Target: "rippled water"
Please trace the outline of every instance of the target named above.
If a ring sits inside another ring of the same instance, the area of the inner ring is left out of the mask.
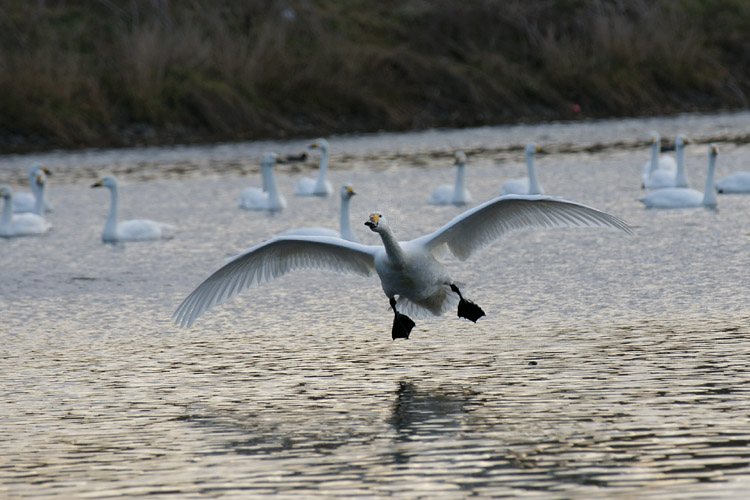
[[[593,205],[627,219],[636,229],[633,237],[602,229],[529,231],[511,234],[465,263],[449,260],[451,272],[488,315],[476,324],[450,316],[419,321],[409,341],[390,341],[391,312],[377,280],[302,271],[250,291],[207,313],[189,330],[174,328],[169,318],[180,301],[224,259],[283,230],[324,223],[336,227],[339,199],[302,199],[291,196],[297,178],[314,173],[315,158],[303,165],[281,166],[277,178],[290,207],[274,217],[236,209],[235,199],[242,187],[260,184],[256,154],[271,147],[284,154],[298,151],[303,142],[61,153],[0,158],[0,180],[20,188],[28,163],[41,159],[58,173],[50,181],[54,231],[43,237],[0,240],[0,392],[0,498],[336,498],[383,497],[446,499],[471,497],[586,498],[745,498],[750,484],[750,196],[720,196],[718,210],[648,211],[638,201],[641,168],[649,152],[637,142],[654,127],[668,137],[682,130],[697,141],[686,152],[692,184],[701,190],[705,173],[707,140],[721,138],[717,176],[748,167],[750,114],[734,114],[332,138],[332,183],[352,182],[359,194],[353,201],[353,220],[363,242],[377,241],[361,223],[374,208],[386,213],[394,230],[405,239],[433,230],[460,212],[460,208],[427,206],[430,189],[453,178],[450,153],[459,147],[469,151],[468,185],[478,203],[497,195],[502,182],[525,171],[519,146],[536,139],[552,153],[537,158],[539,176],[547,193]],[[100,174],[111,171],[121,176],[121,218],[149,217],[178,225],[177,237],[171,241],[110,246],[99,242],[109,195],[86,187]]]

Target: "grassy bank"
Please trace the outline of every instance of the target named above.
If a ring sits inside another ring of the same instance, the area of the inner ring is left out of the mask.
[[[750,2],[739,0],[531,0],[520,2],[497,0],[372,1],[366,0],[211,1],[125,0],[7,0],[0,5],[0,151],[55,147],[70,147],[246,139],[451,126],[461,127],[531,120],[572,119],[579,115],[593,117],[648,115],[685,111],[744,108],[750,91]]]

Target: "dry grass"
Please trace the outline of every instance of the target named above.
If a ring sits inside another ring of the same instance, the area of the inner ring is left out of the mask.
[[[750,78],[750,3],[740,0],[531,0],[527,1],[475,0],[346,1],[318,0],[184,1],[74,0],[8,0],[0,5],[0,147],[5,150],[55,146],[118,145],[139,142],[242,139],[339,132],[492,124],[526,120],[574,118],[572,104],[579,104],[587,116],[618,116],[746,107]]]

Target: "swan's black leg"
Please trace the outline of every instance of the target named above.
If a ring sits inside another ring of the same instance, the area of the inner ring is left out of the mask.
[[[476,323],[478,319],[485,315],[484,311],[480,307],[470,300],[464,299],[459,289],[454,283],[450,285],[452,291],[458,294],[460,299],[457,312],[458,317],[462,317]]]
[[[400,313],[396,310],[396,302],[395,298],[390,298],[390,305],[395,315],[392,330],[392,339],[394,340],[400,338],[408,339],[411,331],[415,324],[413,320],[407,316]]]

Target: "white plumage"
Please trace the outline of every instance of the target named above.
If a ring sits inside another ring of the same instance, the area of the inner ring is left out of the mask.
[[[662,209],[677,208],[690,208],[703,206],[714,207],[717,203],[717,198],[714,185],[714,178],[715,164],[718,151],[716,144],[712,143],[709,147],[709,163],[704,192],[702,193],[696,190],[687,188],[669,187],[655,190],[650,192],[639,200],[649,208],[658,208]]]
[[[525,149],[525,156],[527,168],[527,177],[509,180],[504,183],[501,188],[501,195],[515,194],[528,195],[538,195],[545,194],[538,180],[536,173],[534,159],[536,153],[540,152],[541,148],[536,143],[529,143]]]
[[[661,155],[660,135],[656,132],[652,132],[649,139],[651,147],[651,159],[645,163],[642,172],[642,187],[646,189],[656,189],[675,186],[675,180],[677,165],[673,158]]]
[[[319,269],[333,272],[368,276],[376,272],[395,313],[393,336],[408,337],[411,326],[397,336],[397,324],[405,318],[397,309],[416,316],[442,314],[463,299],[445,267],[437,258],[447,249],[462,261],[508,232],[533,227],[605,226],[631,233],[629,226],[621,219],[578,203],[542,196],[507,196],[494,199],[465,212],[435,232],[410,241],[398,242],[384,216],[373,213],[365,224],[381,236],[383,245],[369,246],[324,236],[283,236],[274,238],[251,248],[233,259],[211,275],[186,298],[174,313],[175,322],[181,326],[189,326],[208,309],[229,299],[246,289],[277,278],[297,269]]]
[[[465,180],[466,156],[464,152],[460,151],[455,153],[454,162],[457,168],[456,178],[454,184],[444,184],[435,188],[428,201],[431,205],[454,205],[458,206],[472,202],[472,197],[469,191],[465,187]]]
[[[27,236],[43,234],[50,230],[53,226],[43,216],[32,212],[28,212],[17,214],[13,214],[13,200],[14,196],[10,187],[3,184],[0,188],[0,196],[3,200],[3,211],[0,220],[0,236],[5,237]],[[36,176],[35,183],[40,183],[42,194],[44,188],[45,176],[44,172],[40,170]],[[37,199],[37,205],[41,206],[42,197]]]
[[[43,200],[42,204],[44,212],[52,212],[52,207],[46,197],[46,191],[41,190],[37,182],[37,175],[40,171],[47,176],[51,175],[51,171],[39,163],[35,163],[30,167],[28,178],[32,193],[20,192],[13,194],[13,212],[18,213],[22,213],[31,212],[43,215],[41,211],[38,209],[37,202],[40,198]]]
[[[351,225],[350,214],[350,203],[351,199],[356,193],[351,185],[346,184],[341,187],[340,195],[341,193],[340,227],[340,231],[324,227],[310,227],[295,229],[282,233],[282,236],[291,235],[320,236],[324,236],[335,237],[358,243],[359,241]]]
[[[715,187],[718,192],[724,194],[733,194],[750,193],[750,171],[738,171],[717,181]]]
[[[313,142],[309,147],[312,149],[319,149],[321,152],[318,177],[316,179],[310,178],[304,178],[299,180],[296,188],[294,194],[298,196],[319,196],[324,197],[330,195],[333,191],[332,185],[326,179],[326,175],[329,157],[329,143],[324,139],[320,138]]]
[[[140,219],[118,222],[119,187],[116,177],[112,175],[108,175],[93,184],[91,188],[105,187],[110,190],[111,198],[110,208],[102,235],[102,240],[109,243],[131,241],[143,241],[173,238],[174,226],[165,223],[144,219]]]
[[[287,204],[285,199],[280,193],[276,184],[273,168],[278,160],[276,153],[266,153],[263,158],[261,164],[261,171],[263,186],[262,188],[250,187],[243,190],[238,199],[238,207],[248,210],[277,212],[283,210]]]

